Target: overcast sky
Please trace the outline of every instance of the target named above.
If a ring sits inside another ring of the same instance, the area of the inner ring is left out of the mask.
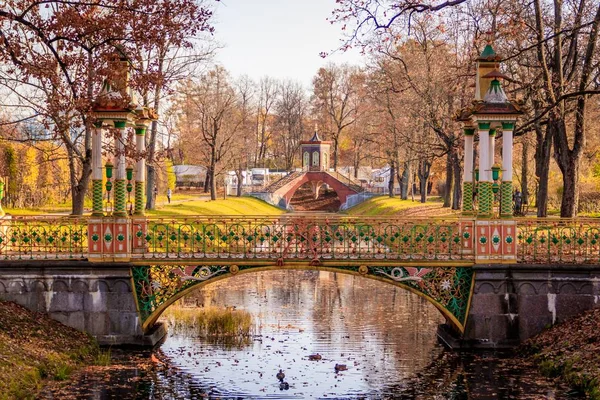
[[[291,78],[297,80],[309,88],[313,77],[319,68],[330,61],[362,64],[363,60],[358,51],[353,51],[334,55],[324,59],[320,57],[319,52],[327,52],[339,47],[341,35],[340,26],[331,24],[326,20],[335,6],[335,0],[220,0],[216,10],[215,37],[225,48],[218,50],[217,59],[235,77],[245,74],[256,80],[266,75],[276,78]]]

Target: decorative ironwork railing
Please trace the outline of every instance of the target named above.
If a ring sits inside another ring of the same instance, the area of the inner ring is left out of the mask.
[[[247,217],[149,218],[145,229],[141,224],[134,228],[132,233],[138,237],[143,236],[147,247],[139,254],[134,254],[135,258],[149,259],[153,261],[175,259],[180,260],[213,259],[217,260],[228,259],[253,260],[268,259],[283,261],[297,261],[358,260],[449,261],[472,260],[473,255],[464,251],[458,220],[440,220],[432,219],[412,220],[389,218],[373,218],[363,219],[348,217],[307,217],[286,215],[277,217]]]
[[[245,216],[148,218],[141,220],[132,220],[130,234],[143,243],[134,250],[131,259],[164,264],[171,261],[211,261],[262,262],[266,261],[314,263],[344,261],[364,261],[373,264],[400,261],[420,263],[475,262],[477,249],[468,245],[472,238],[460,229],[466,225],[474,227],[474,220],[443,219],[359,218],[343,216],[323,217],[285,215],[277,217]],[[14,216],[2,220],[0,226],[0,260],[86,259],[88,255],[88,217]],[[600,219],[551,219],[517,219],[517,263],[600,263]]]
[[[600,219],[519,219],[517,223],[517,261],[523,263],[595,263],[600,263]]]
[[[13,216],[9,218],[5,217],[0,225],[0,259],[9,260],[54,259],[85,259],[88,255],[88,247],[87,236],[88,222],[87,218],[35,216]]]

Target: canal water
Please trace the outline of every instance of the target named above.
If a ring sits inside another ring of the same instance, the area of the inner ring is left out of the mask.
[[[206,286],[184,299],[185,307],[232,307],[250,312],[253,317],[253,335],[245,340],[213,341],[197,337],[188,330],[171,330],[164,343],[155,351],[113,350],[114,366],[100,368],[86,374],[73,386],[46,393],[47,398],[132,399],[191,399],[214,398],[232,399],[259,398],[281,399],[386,398],[413,399],[561,399],[574,397],[567,389],[540,376],[535,365],[505,354],[485,353],[462,353],[447,351],[436,341],[436,328],[443,320],[440,313],[425,300],[405,290],[361,277],[329,272],[293,271],[261,272],[237,276]],[[283,386],[275,376],[281,368],[285,376]]]

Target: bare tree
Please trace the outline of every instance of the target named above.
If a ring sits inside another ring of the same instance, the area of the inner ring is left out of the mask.
[[[207,179],[210,183],[211,200],[216,200],[216,177],[220,162],[229,157],[238,134],[244,120],[240,114],[238,107],[239,103],[237,94],[229,81],[229,74],[221,67],[217,67],[203,75],[200,79],[185,90],[184,96],[193,107],[188,114],[194,127],[192,133],[192,140],[205,146],[208,151],[208,164]]]
[[[272,125],[273,111],[277,99],[279,83],[270,77],[266,76],[260,79],[258,93],[256,119],[256,127],[258,148],[256,154],[255,165],[263,165],[267,155],[269,145],[272,139],[273,131]]]
[[[339,156],[339,147],[342,134],[349,126],[355,123],[356,119],[356,110],[353,98],[357,93],[356,82],[359,72],[358,68],[345,64],[340,66],[331,64],[326,67],[319,70],[313,81],[313,105],[315,113],[324,115],[333,127],[330,133],[331,138],[333,142],[333,169],[337,171]]]
[[[281,83],[277,100],[275,107],[275,125],[277,134],[275,137],[275,144],[277,148],[277,152],[283,160],[286,170],[290,170],[294,167],[294,163],[298,153],[300,142],[305,131],[305,120],[307,116],[307,100],[303,87],[297,82],[286,80]]]

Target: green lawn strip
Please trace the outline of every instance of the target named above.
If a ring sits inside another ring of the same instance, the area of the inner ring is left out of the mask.
[[[259,215],[274,216],[283,214],[285,211],[279,208],[273,206],[261,200],[249,197],[232,197],[225,199],[221,199],[212,201],[203,199],[187,201],[180,203],[161,206],[159,209],[146,212],[150,216],[183,216],[188,215],[192,216],[197,215]]]
[[[94,340],[87,335],[72,328],[67,327],[39,313],[33,313],[13,303],[5,302],[0,302],[0,377],[0,399],[33,399],[44,384],[44,380],[66,380],[71,373],[82,366],[94,363],[100,351]]]
[[[439,201],[433,201],[426,203],[421,203],[418,201],[406,200],[402,200],[399,198],[390,198],[387,196],[378,196],[367,200],[360,204],[347,210],[347,215],[358,216],[358,215],[365,216],[380,216],[393,215],[400,211],[418,207],[434,207],[439,206]]]
[[[27,208],[10,208],[2,207],[6,214],[18,216],[27,215],[25,216],[34,215],[61,214],[70,214],[72,210],[70,206],[68,207],[50,207],[37,209]]]

